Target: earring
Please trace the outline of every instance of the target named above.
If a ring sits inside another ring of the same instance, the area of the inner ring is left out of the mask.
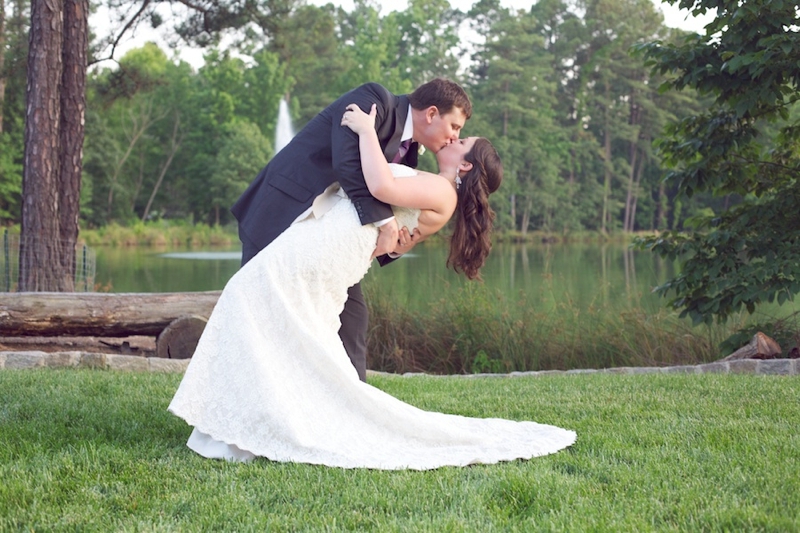
[[[459,174],[457,173],[454,181],[456,186],[456,189],[459,190],[462,183],[461,177],[457,175]]]

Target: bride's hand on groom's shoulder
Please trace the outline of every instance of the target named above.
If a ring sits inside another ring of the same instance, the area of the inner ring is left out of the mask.
[[[341,121],[341,125],[349,128],[356,133],[360,135],[371,130],[374,131],[375,127],[375,118],[377,114],[377,105],[373,103],[369,114],[363,112],[357,104],[349,104],[346,108]]]

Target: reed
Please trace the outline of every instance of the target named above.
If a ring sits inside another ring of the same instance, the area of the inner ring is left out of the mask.
[[[421,311],[413,311],[401,306],[374,285],[366,284],[365,291],[370,314],[369,350],[371,368],[392,372],[425,372],[441,374],[604,368],[624,366],[668,366],[709,362],[721,358],[720,343],[740,327],[735,323],[711,326],[692,327],[690,322],[665,309],[649,312],[637,307],[621,309],[599,306],[583,310],[568,300],[560,303],[555,310],[533,311],[524,300],[510,301],[498,291],[492,291],[480,284],[469,284],[432,303]]]
[[[220,226],[210,226],[206,224],[193,224],[187,221],[162,220],[146,222],[137,221],[129,225],[122,225],[114,223],[95,229],[82,229],[80,233],[80,240],[90,246],[115,246],[119,247],[148,246],[158,247],[169,246],[217,246],[237,244],[239,242],[235,230]]]

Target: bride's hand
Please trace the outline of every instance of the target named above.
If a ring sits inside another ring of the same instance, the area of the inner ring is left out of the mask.
[[[349,104],[346,108],[341,121],[341,126],[347,126],[356,133],[360,135],[369,131],[375,129],[375,118],[377,114],[376,104],[373,103],[369,114],[363,112],[357,104]]]
[[[413,232],[404,226],[399,232],[399,237],[395,249],[390,253],[390,257],[398,257],[407,253],[418,243],[423,240],[424,240],[419,228],[414,228]]]

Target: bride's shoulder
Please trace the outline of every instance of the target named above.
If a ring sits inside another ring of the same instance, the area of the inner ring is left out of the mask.
[[[417,170],[411,167],[404,165],[393,163],[388,163],[394,177],[407,177],[419,175],[418,174]]]

